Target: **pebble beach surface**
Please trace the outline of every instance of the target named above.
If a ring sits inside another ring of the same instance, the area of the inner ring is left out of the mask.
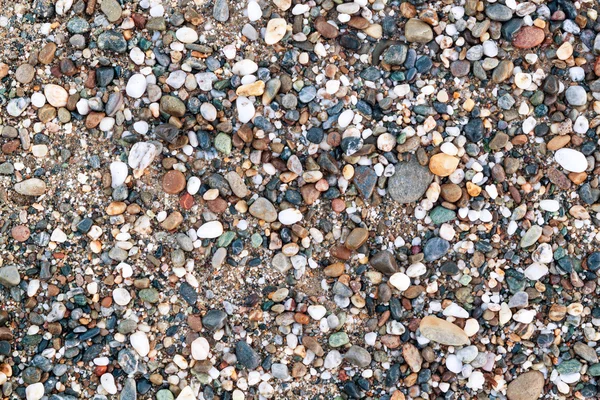
[[[586,0],[443,0],[3,0],[0,15],[0,398],[31,400],[125,400],[364,399],[383,400],[470,399],[474,400],[599,399],[600,266],[600,25],[597,2]]]

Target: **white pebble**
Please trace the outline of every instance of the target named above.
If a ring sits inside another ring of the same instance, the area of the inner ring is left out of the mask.
[[[293,208],[289,208],[279,212],[278,216],[278,220],[284,225],[292,225],[302,220],[303,216],[301,211]]]
[[[198,34],[194,29],[187,27],[181,27],[183,28],[179,28],[176,32],[176,37],[180,42],[185,43],[193,43],[198,40]]]
[[[138,98],[142,97],[146,90],[147,84],[146,77],[141,74],[133,74],[130,78],[126,86],[126,94],[131,97]]]
[[[199,178],[195,176],[193,176],[189,178],[187,182],[186,189],[189,194],[193,195],[197,194],[200,188],[201,184],[201,182]]]
[[[411,282],[409,276],[403,273],[399,272],[394,274],[389,278],[389,283],[394,287],[401,291],[405,291],[409,287]]]
[[[204,224],[198,228],[197,233],[198,238],[203,239],[207,238],[208,239],[216,238],[222,235],[224,230],[221,222],[217,221],[212,221]]]
[[[113,290],[113,294],[112,295],[114,300],[116,304],[123,306],[128,305],[131,300],[131,296],[129,292],[126,289],[122,288],[117,288]]]
[[[249,20],[253,22],[256,21],[260,20],[262,16],[262,11],[260,5],[255,1],[250,1],[247,8],[248,16]]]
[[[124,163],[119,161],[115,161],[110,164],[111,180],[111,184],[112,188],[116,188],[124,183],[128,175],[128,166]]]
[[[210,350],[210,346],[207,340],[203,337],[199,337],[193,341],[191,345],[191,354],[193,359],[198,360],[207,360]]]
[[[144,357],[147,356],[150,350],[150,346],[148,338],[145,332],[137,331],[130,336],[130,342],[132,346],[140,356]]]
[[[555,161],[564,169],[570,172],[574,172],[578,173],[583,172],[588,168],[588,163],[586,157],[580,152],[576,150],[567,148],[562,148],[557,150],[554,156]]]

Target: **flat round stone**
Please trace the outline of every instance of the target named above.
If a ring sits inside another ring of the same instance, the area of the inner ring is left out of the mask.
[[[24,225],[17,225],[11,229],[11,234],[14,240],[21,242],[22,242],[26,241],[29,237],[30,235],[30,231],[28,227]]]
[[[184,190],[186,186],[186,182],[185,175],[181,172],[176,170],[172,170],[168,172],[163,176],[162,187],[165,193],[172,194],[177,194]]]

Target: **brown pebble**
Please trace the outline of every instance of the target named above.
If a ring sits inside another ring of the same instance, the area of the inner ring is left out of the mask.
[[[176,170],[171,170],[166,173],[163,177],[162,182],[162,187],[165,193],[170,194],[177,194],[184,190],[186,183],[185,175],[181,172]]]
[[[459,200],[462,194],[461,188],[457,184],[451,183],[447,183],[442,185],[441,186],[441,195],[443,199],[449,202],[455,202]]]
[[[336,38],[339,34],[338,28],[331,24],[327,22],[325,18],[320,16],[315,19],[314,24],[317,31],[324,37],[328,39],[332,39]]]
[[[344,272],[345,271],[345,267],[344,263],[334,263],[324,268],[324,272],[325,276],[330,277],[337,277],[341,276]]]
[[[5,154],[10,154],[14,152],[18,149],[20,145],[20,141],[18,140],[12,140],[2,145],[2,152]]]
[[[97,127],[105,116],[105,113],[101,112],[90,112],[87,116],[85,122],[85,127],[89,129],[93,129]]]
[[[340,213],[344,211],[345,209],[345,204],[343,200],[339,199],[336,199],[332,200],[332,208],[334,212]]]
[[[39,62],[46,65],[50,64],[54,60],[55,54],[57,47],[55,43],[51,42],[48,42],[40,51],[38,57]]]

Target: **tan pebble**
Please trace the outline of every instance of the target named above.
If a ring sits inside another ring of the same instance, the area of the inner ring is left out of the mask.
[[[236,94],[239,96],[258,96],[263,94],[265,89],[265,83],[261,80],[248,84],[239,86],[236,90]]]
[[[571,141],[571,137],[568,135],[561,135],[553,137],[547,144],[547,149],[550,151],[555,151],[564,147]]]
[[[209,201],[214,200],[219,196],[219,192],[218,189],[213,189],[215,188],[211,189],[210,189],[204,193],[203,198],[204,200]]]
[[[480,194],[482,189],[480,186],[476,185],[471,182],[467,182],[466,187],[467,187],[467,191],[471,197],[476,197]]]
[[[573,55],[573,47],[570,42],[565,42],[556,50],[556,55],[559,60],[566,60]]]
[[[106,212],[109,216],[113,216],[123,214],[125,211],[127,207],[126,203],[122,202],[118,201],[120,202],[111,202],[107,208],[106,207]]]
[[[434,174],[438,176],[444,177],[449,175],[457,169],[460,160],[459,158],[442,153],[439,153],[431,157],[429,164],[430,171]]]
[[[577,185],[581,184],[586,181],[588,175],[584,172],[576,173],[577,172],[572,172],[570,173],[569,173],[568,177],[571,181]]]

